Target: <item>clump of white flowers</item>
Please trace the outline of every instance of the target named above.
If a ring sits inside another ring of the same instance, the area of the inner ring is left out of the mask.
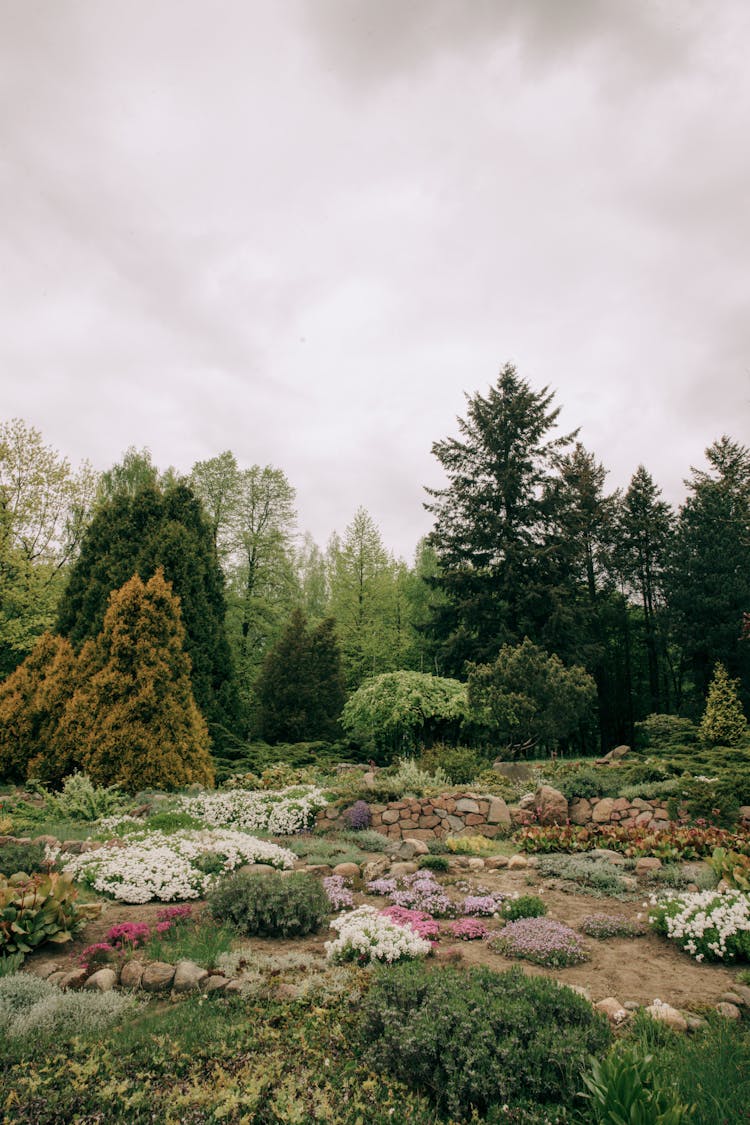
[[[705,959],[727,961],[750,960],[750,894],[737,890],[721,892],[710,890],[702,892],[685,893],[658,899],[652,896],[650,900],[649,922],[657,932],[677,942],[683,950],[700,962]]]
[[[256,839],[242,832],[227,830],[184,831],[168,835],[153,832],[76,856],[61,853],[57,862],[67,874],[95,890],[127,903],[143,903],[153,900],[165,902],[198,898],[205,894],[217,876],[248,863],[263,863],[278,868],[291,868],[296,858],[292,852],[268,841]]]
[[[327,804],[322,791],[317,787],[309,785],[275,790],[248,791],[241,789],[213,792],[182,798],[178,807],[210,827],[231,827],[243,831],[265,831],[273,835],[289,835],[300,832],[312,825],[316,812]]]
[[[418,936],[412,928],[397,924],[375,908],[368,906],[363,906],[339,916],[331,922],[331,928],[337,931],[339,936],[333,940],[325,943],[327,958],[337,961],[354,961],[363,964],[373,961],[392,963],[405,959],[411,959],[427,955],[431,952],[432,947],[430,942]]]

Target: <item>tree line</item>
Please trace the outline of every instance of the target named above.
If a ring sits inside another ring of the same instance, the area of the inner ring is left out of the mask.
[[[323,548],[298,530],[294,489],[281,468],[256,465],[243,469],[229,450],[196,465],[185,475],[155,467],[147,450],[129,449],[118,463],[98,477],[87,463],[77,469],[43,442],[41,434],[18,419],[0,425],[0,675],[6,682],[45,635],[64,638],[75,654],[102,635],[112,596],[136,575],[146,584],[159,572],[178,602],[193,696],[217,749],[263,736],[275,741],[333,737],[344,700],[371,677],[406,669],[464,681],[527,641],[570,668],[586,670],[595,683],[599,747],[631,740],[634,723],[652,712],[699,716],[716,662],[739,680],[745,703],[750,692],[749,640],[743,638],[743,615],[750,606],[750,450],[724,435],[706,449],[706,467],[690,470],[683,505],[673,510],[645,466],[638,466],[626,490],[606,490],[606,468],[574,433],[558,433],[559,409],[549,388],[535,389],[508,364],[486,394],[470,394],[456,435],[436,441],[432,451],[445,472],[445,487],[427,491],[433,527],[409,564],[389,552],[376,525],[364,508]]]

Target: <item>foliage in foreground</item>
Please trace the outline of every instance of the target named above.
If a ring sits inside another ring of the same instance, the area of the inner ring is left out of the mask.
[[[483,1114],[493,1105],[515,1105],[527,1098],[541,1105],[571,1102],[589,1055],[601,1053],[611,1040],[607,1022],[580,996],[548,979],[527,977],[517,969],[500,975],[484,968],[465,971],[448,967],[430,973],[422,964],[409,964],[380,971],[363,1004],[360,1035],[369,1064],[428,1094],[438,1105],[456,1115],[467,1114],[473,1107]]]
[[[592,1061],[590,1072],[583,1077],[592,1116],[596,1125],[679,1125],[695,1120],[692,1115],[694,1108],[678,1101],[673,1091],[656,1083],[651,1065],[653,1056],[645,1054],[634,1045],[630,1044],[614,1049],[606,1059]]]
[[[746,833],[734,833],[724,829],[710,826],[671,827],[656,831],[611,824],[581,826],[568,824],[564,825],[530,825],[520,830],[515,837],[521,850],[532,853],[567,852],[584,852],[599,848],[618,851],[629,857],[649,855],[671,860],[690,860],[710,857],[716,847],[724,847],[746,855],[750,854],[750,836]]]

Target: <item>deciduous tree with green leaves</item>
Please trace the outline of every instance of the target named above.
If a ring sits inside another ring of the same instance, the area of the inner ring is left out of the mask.
[[[410,753],[423,746],[438,741],[452,742],[457,739],[462,724],[468,714],[467,690],[465,685],[456,680],[406,670],[380,674],[367,680],[348,698],[342,714],[342,724],[351,737],[363,746],[392,757],[400,753]]]
[[[66,578],[66,569],[75,557],[88,520],[96,489],[96,474],[86,461],[74,472],[68,460],[44,444],[40,432],[19,419],[0,423],[0,677],[12,671],[33,648],[38,638],[54,624],[58,601]]]

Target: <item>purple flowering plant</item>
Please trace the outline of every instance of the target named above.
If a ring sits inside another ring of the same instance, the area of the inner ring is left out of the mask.
[[[439,925],[430,914],[423,911],[409,909],[396,905],[392,905],[381,910],[380,913],[400,925],[410,927],[418,936],[434,943],[439,937]]]
[[[343,816],[349,827],[353,830],[363,830],[369,828],[371,824],[371,813],[369,805],[366,801],[359,799],[354,805],[344,811]]]
[[[333,911],[338,911],[354,906],[354,901],[352,891],[350,890],[344,877],[339,875],[331,875],[323,879],[323,885],[330,904]]]
[[[488,938],[489,947],[505,956],[523,959],[548,967],[562,968],[582,963],[589,957],[577,933],[562,923],[543,917],[525,917],[509,923],[498,934]]]

